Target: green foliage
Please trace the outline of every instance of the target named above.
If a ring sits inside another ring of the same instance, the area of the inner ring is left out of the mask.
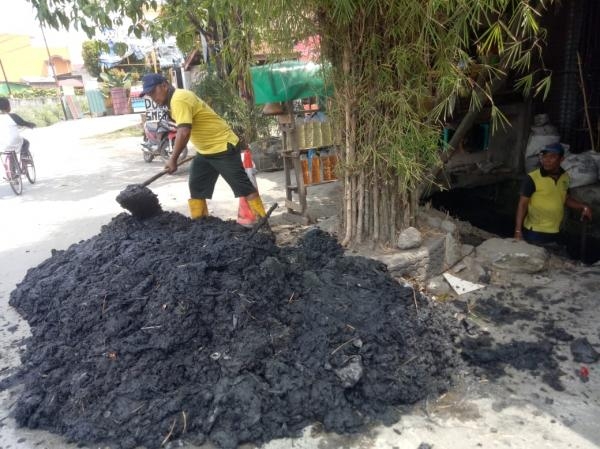
[[[308,7],[319,12],[316,30],[322,37],[324,51],[333,64],[338,107],[340,111],[350,102],[356,122],[357,167],[364,167],[366,160],[373,158],[375,170],[382,174],[377,164],[383,163],[390,178],[400,177],[409,188],[419,181],[438,163],[436,138],[443,122],[453,116],[460,104],[475,110],[482,109],[484,100],[491,104],[491,119],[496,126],[506,125],[506,118],[494,103],[493,80],[516,74],[520,76],[517,86],[526,94],[548,91],[548,75],[540,64],[545,32],[539,25],[543,5],[530,1],[490,0],[473,2],[461,0],[415,0],[393,1],[315,0]],[[350,52],[348,62],[343,59],[344,51]],[[477,52],[471,49],[477,44]]]
[[[48,89],[36,88],[32,88],[13,93],[11,97],[18,99],[46,98],[56,97],[57,93],[55,88]]]
[[[158,6],[157,0],[108,0],[104,1],[92,0],[28,0],[37,11],[37,16],[42,23],[56,29],[62,28],[67,29],[71,27],[83,30],[91,39],[99,28],[113,28],[124,24],[127,18],[131,19],[132,25],[128,26],[130,33],[140,37],[144,29],[144,14],[146,10],[156,10]]]
[[[262,112],[262,108],[255,105],[250,105],[240,97],[236,89],[230,82],[221,79],[213,72],[209,72],[203,76],[202,80],[198,84],[194,86],[192,90],[210,106],[218,114],[225,119],[239,136],[244,138],[248,142],[257,138],[264,138],[269,136],[269,128],[272,123],[272,118],[263,116]],[[254,135],[250,134],[250,130],[256,130]]]
[[[118,55],[123,55],[127,52],[129,47],[126,43],[122,42],[116,42],[114,45],[114,52]]]
[[[40,122],[40,126],[47,126],[55,123],[63,119],[64,115],[62,109],[60,105],[56,103],[52,103],[35,110],[33,116],[33,120],[36,124]]]
[[[182,51],[189,52],[198,46],[198,33],[207,29],[208,17],[208,9],[212,2],[205,0],[180,0],[165,3],[161,9],[158,18],[147,25],[146,31],[154,37],[161,37],[165,35],[172,35],[176,36],[177,45]]]
[[[106,43],[95,40],[89,40],[82,43],[82,56],[84,63],[85,68],[91,76],[98,78],[101,72],[99,57],[102,52],[108,51],[108,46]]]
[[[26,101],[14,102],[13,111],[17,113],[26,120],[35,123],[37,127],[48,126],[60,121],[64,120],[64,112],[57,96],[51,97],[26,97],[21,99],[33,101]],[[84,115],[90,114],[89,103],[85,95],[75,95],[72,98]]]
[[[129,88],[131,87],[132,75],[128,73],[121,69],[113,68],[105,72],[100,73],[100,77],[104,83],[105,87],[110,88],[120,87]]]
[[[61,105],[57,100],[53,102],[46,102],[43,104],[28,106],[22,106],[15,108],[15,112],[22,116],[25,120],[35,123],[37,127],[49,126],[64,119],[64,114]]]

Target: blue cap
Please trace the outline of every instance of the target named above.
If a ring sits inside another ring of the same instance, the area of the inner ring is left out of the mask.
[[[142,95],[147,95],[157,86],[167,81],[165,77],[159,74],[154,73],[150,73],[144,75],[142,79],[143,86]]]
[[[558,142],[550,144],[549,144],[543,147],[540,151],[541,154],[548,153],[554,153],[562,155],[564,155],[564,149],[562,145]]]

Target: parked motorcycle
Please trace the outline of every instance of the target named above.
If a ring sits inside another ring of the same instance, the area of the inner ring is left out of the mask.
[[[157,121],[146,121],[144,124],[144,135],[142,145],[141,143],[144,161],[150,163],[156,157],[161,157],[163,161],[167,161],[172,154],[177,130],[176,124],[167,118],[162,118]],[[186,146],[180,154],[178,160],[180,161],[187,157],[188,150]]]

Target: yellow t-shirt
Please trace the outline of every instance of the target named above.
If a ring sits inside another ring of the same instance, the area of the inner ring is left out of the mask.
[[[535,187],[535,192],[531,195],[527,213],[524,222],[525,228],[540,232],[549,233],[558,233],[564,214],[565,201],[569,186],[569,176],[565,171],[556,181],[550,176],[541,176],[540,168],[528,174],[533,180]]]
[[[214,154],[226,151],[228,142],[235,146],[238,143],[239,139],[224,120],[218,115],[203,101],[190,91],[182,89],[175,89],[170,101],[169,106],[171,116],[178,126],[187,125],[191,126],[191,131],[190,140],[200,154]]]

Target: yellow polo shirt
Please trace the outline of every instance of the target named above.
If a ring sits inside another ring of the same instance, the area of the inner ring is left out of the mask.
[[[239,139],[226,122],[217,114],[202,100],[196,96],[193,92],[182,89],[175,89],[169,103],[170,114],[172,118],[178,126],[191,126],[190,142],[196,147],[198,152],[203,155],[220,153],[226,151],[228,142],[235,146],[238,143]]]
[[[524,221],[524,228],[539,232],[550,233],[558,233],[564,214],[565,202],[569,186],[569,175],[564,171],[556,181],[550,176],[543,176],[540,169],[528,173],[535,186],[535,190],[531,196],[526,217]]]

